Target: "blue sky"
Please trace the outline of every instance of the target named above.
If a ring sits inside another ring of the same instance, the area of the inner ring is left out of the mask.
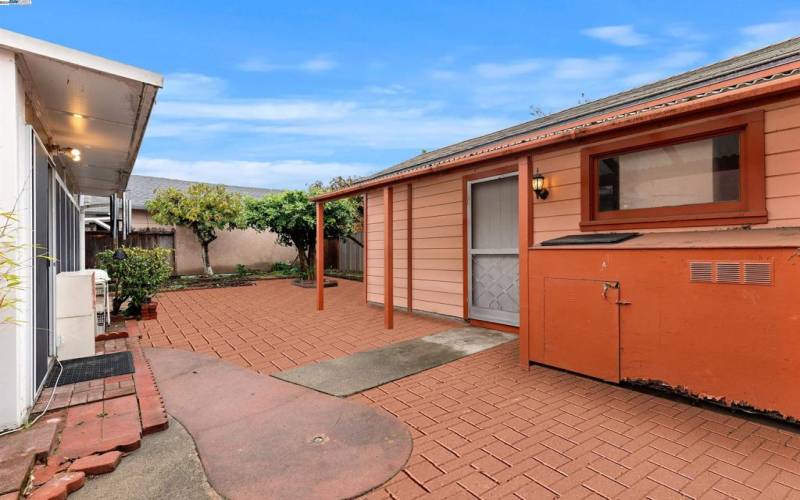
[[[206,1],[178,2],[33,0],[31,7],[0,7],[0,27],[23,33],[156,71],[166,76],[134,173],[262,187],[304,187],[308,182],[337,175],[364,175],[434,148],[531,119],[531,107],[547,113],[651,81],[800,34],[800,9],[795,2],[731,1],[479,2],[475,1],[331,2]]]

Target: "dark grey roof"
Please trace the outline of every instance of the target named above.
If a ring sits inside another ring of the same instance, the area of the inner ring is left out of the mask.
[[[127,189],[130,198],[134,209],[143,209],[146,202],[154,197],[154,193],[156,189],[174,188],[181,190],[186,190],[189,186],[199,183],[188,181],[157,177],[133,175],[130,178]],[[224,186],[227,190],[249,196],[259,198],[269,194],[281,193],[283,190],[277,189],[272,189],[225,185]]]
[[[369,176],[362,178],[361,181],[372,180],[425,166],[473,150],[549,128],[567,124],[579,120],[676,94],[726,80],[800,60],[800,36],[776,44],[636,88],[593,101],[495,132],[467,140],[419,155]]]

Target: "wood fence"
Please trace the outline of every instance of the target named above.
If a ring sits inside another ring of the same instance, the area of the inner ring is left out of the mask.
[[[175,233],[171,230],[157,230],[149,229],[145,231],[136,231],[129,234],[127,239],[122,244],[126,246],[145,248],[149,249],[156,248],[165,248],[171,250],[170,255],[172,269],[174,274],[176,269],[175,256]],[[97,253],[107,249],[113,249],[113,239],[111,233],[103,231],[86,231],[85,244],[85,260],[87,269],[91,269],[96,268],[96,257]]]
[[[363,272],[363,265],[364,251],[362,246],[349,239],[341,240],[326,240],[325,251],[325,266],[328,270],[332,268],[344,272]],[[354,233],[353,238],[363,244],[363,233]]]

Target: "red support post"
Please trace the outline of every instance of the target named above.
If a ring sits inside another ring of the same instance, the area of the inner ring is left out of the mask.
[[[316,267],[316,310],[321,311],[324,309],[324,202],[316,202]]]
[[[393,329],[393,314],[394,310],[393,293],[393,190],[391,186],[386,186],[383,190],[384,240],[384,325],[386,329]]]
[[[529,248],[531,241],[533,210],[531,193],[532,189],[532,158],[527,155],[518,158],[518,228],[519,250],[519,298],[520,302],[519,325],[519,361],[522,368],[528,371],[529,365],[530,320],[529,315],[530,293],[529,289],[530,275]]]

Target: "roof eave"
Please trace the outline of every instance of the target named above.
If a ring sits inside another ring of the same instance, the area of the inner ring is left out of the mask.
[[[446,159],[396,174],[369,180],[349,187],[312,197],[312,201],[324,202],[356,195],[365,191],[423,176],[465,166],[477,162],[527,152],[544,147],[572,140],[623,129],[631,127],[699,112],[733,104],[795,91],[800,89],[800,75],[796,74],[774,81],[767,81],[761,84],[667,107],[659,108],[628,117],[613,120],[570,131],[576,124],[564,126],[549,130],[542,130],[539,135],[554,134],[544,139],[527,141],[522,137],[516,142],[488,146],[482,150],[462,153],[453,159]],[[640,104],[636,109],[645,110],[657,99]],[[725,88],[725,82],[721,82],[718,88]]]
[[[164,79],[162,75],[140,68],[115,61],[77,50],[66,47],[11,31],[0,29],[0,47],[13,52],[35,55],[126,79],[136,81],[159,88],[163,87]]]

